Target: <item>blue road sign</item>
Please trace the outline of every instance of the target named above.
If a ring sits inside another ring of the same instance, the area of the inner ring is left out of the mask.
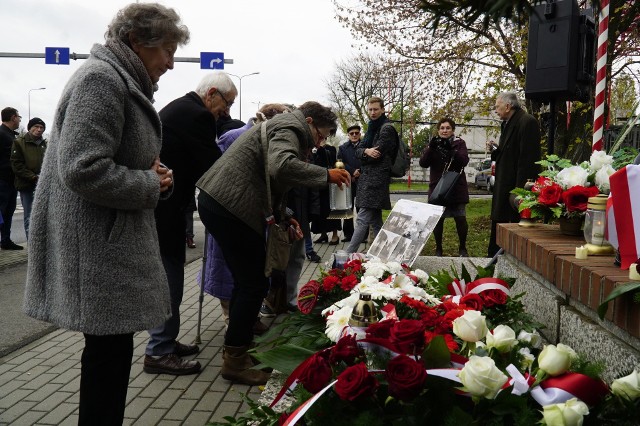
[[[221,70],[224,69],[224,52],[201,52],[200,57],[200,63],[201,69],[217,69]]]
[[[64,65],[69,65],[70,61],[70,49],[65,47],[45,47],[45,64]]]

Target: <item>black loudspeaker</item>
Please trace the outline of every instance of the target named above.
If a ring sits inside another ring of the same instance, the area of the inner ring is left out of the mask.
[[[595,23],[589,12],[581,13],[576,0],[546,0],[548,1],[536,4],[530,18],[525,88],[525,98],[547,102],[551,100],[578,100],[585,101],[589,99],[592,84],[594,80],[595,56]]]

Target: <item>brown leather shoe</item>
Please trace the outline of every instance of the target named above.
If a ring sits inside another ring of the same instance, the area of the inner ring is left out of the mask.
[[[198,346],[194,344],[192,345],[180,343],[181,342],[176,341],[175,351],[174,352],[178,357],[182,357],[196,354],[200,351]]]
[[[175,354],[167,354],[156,359],[145,354],[143,370],[147,373],[154,374],[187,375],[199,373],[201,367],[200,363],[196,361],[183,360]]]
[[[186,243],[187,247],[192,249],[197,247],[192,237],[187,237],[186,239]]]

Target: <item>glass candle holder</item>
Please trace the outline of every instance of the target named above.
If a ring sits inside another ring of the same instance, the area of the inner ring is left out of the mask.
[[[589,254],[608,254],[613,253],[613,249],[609,243],[605,238],[606,212],[606,206],[607,196],[600,193],[599,195],[588,199],[588,206],[585,214],[584,231],[584,238],[587,243],[585,247],[588,249]]]

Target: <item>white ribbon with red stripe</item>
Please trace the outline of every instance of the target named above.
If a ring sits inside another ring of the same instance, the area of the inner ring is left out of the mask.
[[[498,290],[503,292],[508,296],[510,295],[510,291],[508,283],[501,279],[490,277],[477,279],[468,284],[463,280],[454,279],[452,283],[448,285],[448,289],[450,292],[451,296],[447,296],[443,297],[443,300],[453,301],[455,303],[459,303],[462,297],[469,294],[479,294],[488,290]]]

